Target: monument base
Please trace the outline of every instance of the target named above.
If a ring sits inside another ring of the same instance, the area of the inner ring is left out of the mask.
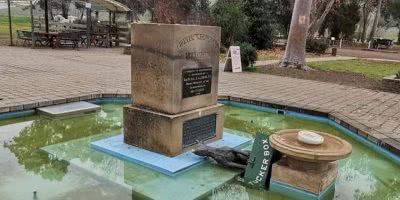
[[[144,166],[167,175],[174,176],[190,169],[193,167],[205,162],[207,159],[196,155],[191,152],[186,152],[174,157],[170,157],[149,151],[123,143],[123,134],[96,141],[90,143],[90,147],[124,160]],[[251,142],[251,139],[228,133],[224,133],[223,138],[207,145],[215,148],[224,147],[240,148],[247,145]]]
[[[323,170],[301,170],[298,168],[290,168],[287,162],[287,159],[283,158],[278,162],[273,164],[272,169],[272,174],[271,179],[274,181],[285,184],[298,189],[301,190],[318,195],[325,191],[329,186],[333,184],[337,176],[338,171],[336,162],[327,163],[327,168]]]
[[[186,151],[196,148],[199,141],[206,143],[208,143],[222,138],[223,126],[223,105],[219,104],[173,115],[158,112],[133,106],[128,106],[124,107],[123,116],[124,114],[124,142],[131,145],[172,157],[180,154]]]
[[[268,189],[272,192],[276,193],[298,200],[327,200],[332,199],[334,198],[335,188],[335,184],[333,183],[326,188],[326,189],[319,194],[316,194],[312,193],[299,189],[295,188],[291,186],[271,179],[270,184],[270,188]]]

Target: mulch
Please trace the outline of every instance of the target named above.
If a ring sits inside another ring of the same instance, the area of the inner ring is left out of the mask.
[[[385,87],[383,80],[377,80],[369,78],[361,74],[340,72],[327,71],[315,70],[316,69],[306,71],[292,68],[282,68],[275,65],[271,65],[267,66],[257,66],[257,72],[262,73],[273,75],[289,77],[301,79],[313,80],[318,81],[350,86],[369,89],[374,90],[379,90],[379,91],[396,93],[400,94],[400,91],[393,91],[392,89]]]

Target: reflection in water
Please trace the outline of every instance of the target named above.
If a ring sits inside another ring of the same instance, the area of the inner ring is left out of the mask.
[[[67,172],[68,162],[60,160],[39,149],[43,147],[97,134],[111,131],[120,130],[121,126],[120,127],[121,118],[110,117],[106,112],[101,111],[96,114],[92,114],[78,117],[61,119],[49,119],[43,117],[34,121],[31,125],[25,128],[10,142],[4,144],[4,146],[10,150],[14,154],[17,159],[19,164],[23,166],[26,170],[42,176],[44,179],[60,181]]]
[[[368,164],[369,158],[365,157],[357,162],[351,160],[347,160],[344,165],[343,163],[339,170],[339,174],[337,178],[336,185],[336,191],[341,191],[335,195],[335,199],[339,200],[355,199],[362,194],[372,193],[372,194],[376,192],[376,180],[371,172],[372,172]]]

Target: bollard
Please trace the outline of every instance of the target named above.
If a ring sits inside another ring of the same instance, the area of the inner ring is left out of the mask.
[[[331,54],[332,56],[336,56],[337,54],[337,48],[335,47],[333,48],[332,49],[332,53]]]

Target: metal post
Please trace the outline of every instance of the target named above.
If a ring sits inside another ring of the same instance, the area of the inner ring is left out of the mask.
[[[48,0],[46,0],[44,1],[45,17],[45,30],[47,34],[49,32],[49,28],[48,13]]]
[[[110,10],[109,12],[109,24],[111,27],[112,23],[112,14]]]
[[[109,13],[109,26],[107,38],[109,48],[110,47],[112,47],[112,38],[111,34],[112,28],[112,14],[110,10]]]
[[[89,7],[85,8],[87,9],[87,48],[89,48],[91,44],[91,39],[90,35],[91,37],[90,31],[91,33],[91,8],[87,8]]]
[[[34,29],[34,25],[33,10],[33,5],[32,0],[30,0],[30,7],[31,23],[31,30],[32,44],[32,48],[35,48],[35,40]]]
[[[11,4],[10,0],[7,1],[8,5],[8,10],[9,26],[10,42],[10,46],[13,46],[14,45],[13,42],[12,25],[11,12]]]

